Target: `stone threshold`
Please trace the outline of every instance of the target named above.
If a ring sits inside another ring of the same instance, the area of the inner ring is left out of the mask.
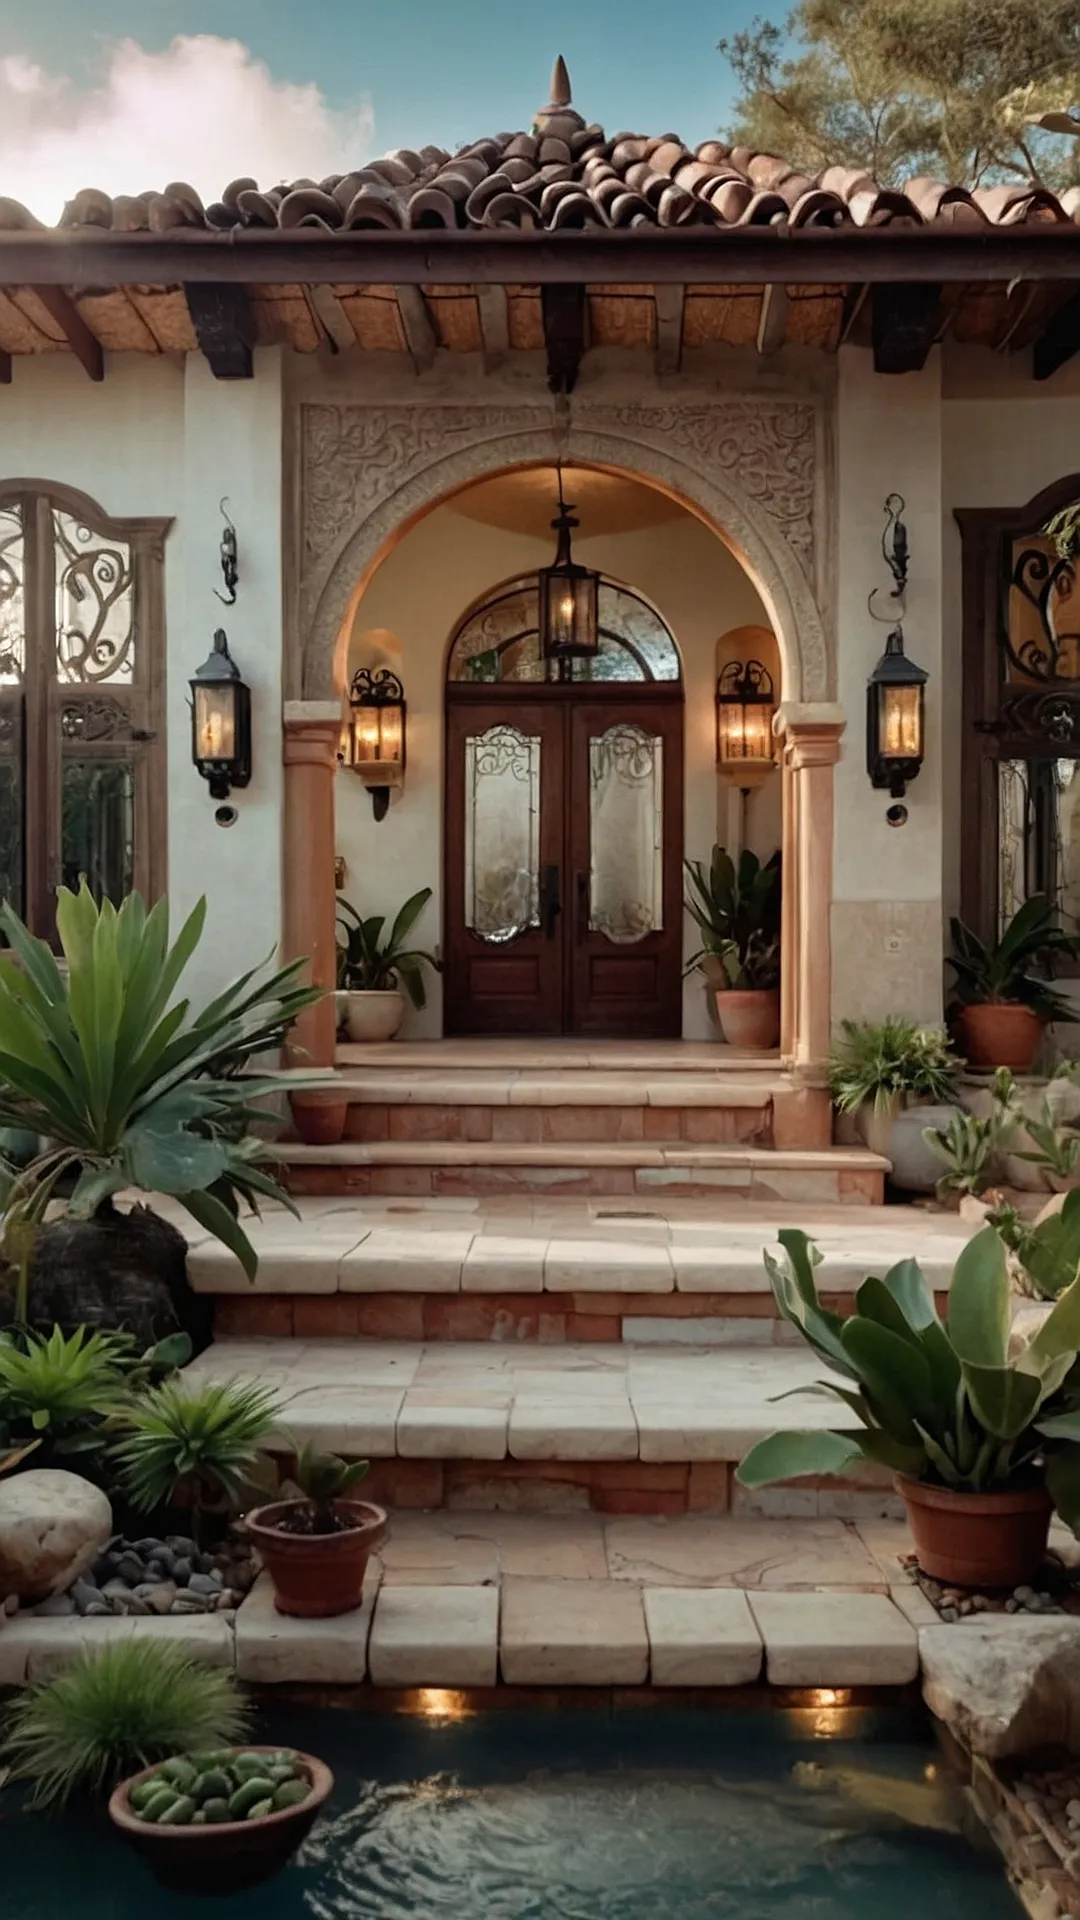
[[[784,1070],[779,1052],[742,1051],[717,1041],[588,1040],[554,1037],[537,1039],[479,1038],[420,1040],[399,1040],[383,1043],[340,1043],[335,1051],[338,1068],[371,1070],[420,1071],[552,1072],[584,1070],[600,1073],[692,1073],[722,1076],[732,1071],[740,1075],[775,1074]]]
[[[885,1175],[890,1163],[867,1149],[846,1147],[812,1148],[783,1148],[641,1141],[549,1142],[404,1140],[400,1141],[357,1141],[328,1146],[317,1146],[285,1140],[277,1150],[285,1165],[363,1166],[368,1165],[535,1167],[624,1167],[728,1170],[734,1174],[780,1170]]]
[[[723,1072],[632,1070],[570,1066],[528,1069],[374,1066],[364,1064],[338,1067],[336,1089],[350,1104],[394,1107],[593,1108],[697,1109],[766,1108],[777,1090],[793,1091],[792,1078],[777,1067],[770,1072],[730,1070]]]

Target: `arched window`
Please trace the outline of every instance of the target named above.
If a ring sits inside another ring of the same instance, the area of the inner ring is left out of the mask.
[[[509,582],[466,615],[453,640],[448,663],[448,680],[477,683],[543,682],[556,677],[553,664],[540,657],[538,587],[535,574]],[[677,682],[681,677],[679,656],[673,637],[656,611],[632,590],[605,580],[599,588],[600,647],[597,656],[559,663],[572,666],[572,679],[585,682]]]
[[[28,482],[0,485],[0,892],[40,935],[52,939],[55,929],[54,895],[58,884],[75,886],[84,872],[96,895],[118,901],[134,887],[153,897],[165,887],[163,548],[170,521],[155,519],[111,520],[90,498],[63,486]]]

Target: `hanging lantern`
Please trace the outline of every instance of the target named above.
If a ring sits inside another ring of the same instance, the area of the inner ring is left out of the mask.
[[[224,801],[232,788],[245,788],[251,779],[251,695],[230,655],[224,630],[215,631],[212,652],[190,681],[192,696],[192,760],[203,778],[207,780],[212,798]]]
[[[580,524],[563,498],[561,462],[558,468],[559,512],[551,524],[558,537],[555,563],[538,571],[540,650],[545,661],[596,656],[599,649],[598,593],[600,581],[599,574],[576,564],[572,559],[571,536]]]
[[[348,764],[359,776],[372,795],[375,819],[382,820],[388,808],[391,789],[403,787],[406,744],[406,704],[402,682],[389,668],[372,669],[362,668],[355,673],[350,689],[349,708]]]
[[[717,682],[716,697],[717,719],[717,765],[738,774],[771,767],[774,760],[773,720],[776,708],[774,683],[766,667],[756,659],[744,663],[734,659],[723,669]]]
[[[887,789],[894,800],[902,799],[908,783],[918,775],[925,754],[925,685],[930,675],[905,656],[902,630],[896,626],[888,636],[885,652],[876,664],[867,686],[867,769],[874,789]]]

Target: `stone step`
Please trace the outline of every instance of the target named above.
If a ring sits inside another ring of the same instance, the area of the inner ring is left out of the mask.
[[[296,1193],[439,1195],[521,1194],[725,1195],[804,1202],[881,1204],[888,1161],[862,1148],[817,1149],[610,1141],[557,1143],[380,1139],[326,1147],[284,1142],[279,1149],[290,1189]]]
[[[594,1040],[569,1038],[475,1038],[357,1044],[340,1043],[336,1050],[337,1065],[344,1069],[440,1072],[453,1071],[515,1074],[577,1071],[604,1074],[770,1075],[782,1071],[778,1052],[744,1051],[711,1041]]]

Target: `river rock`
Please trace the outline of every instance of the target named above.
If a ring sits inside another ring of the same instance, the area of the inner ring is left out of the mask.
[[[919,1635],[924,1697],[931,1710],[969,1751],[993,1760],[1049,1746],[1080,1753],[1080,1619],[1064,1616],[1044,1618],[1015,1614],[971,1617],[958,1635],[944,1625],[921,1628]]]
[[[17,1473],[0,1482],[0,1591],[43,1598],[65,1590],[94,1562],[112,1533],[112,1515],[108,1499],[102,1491],[77,1475],[60,1469],[40,1468]]]

